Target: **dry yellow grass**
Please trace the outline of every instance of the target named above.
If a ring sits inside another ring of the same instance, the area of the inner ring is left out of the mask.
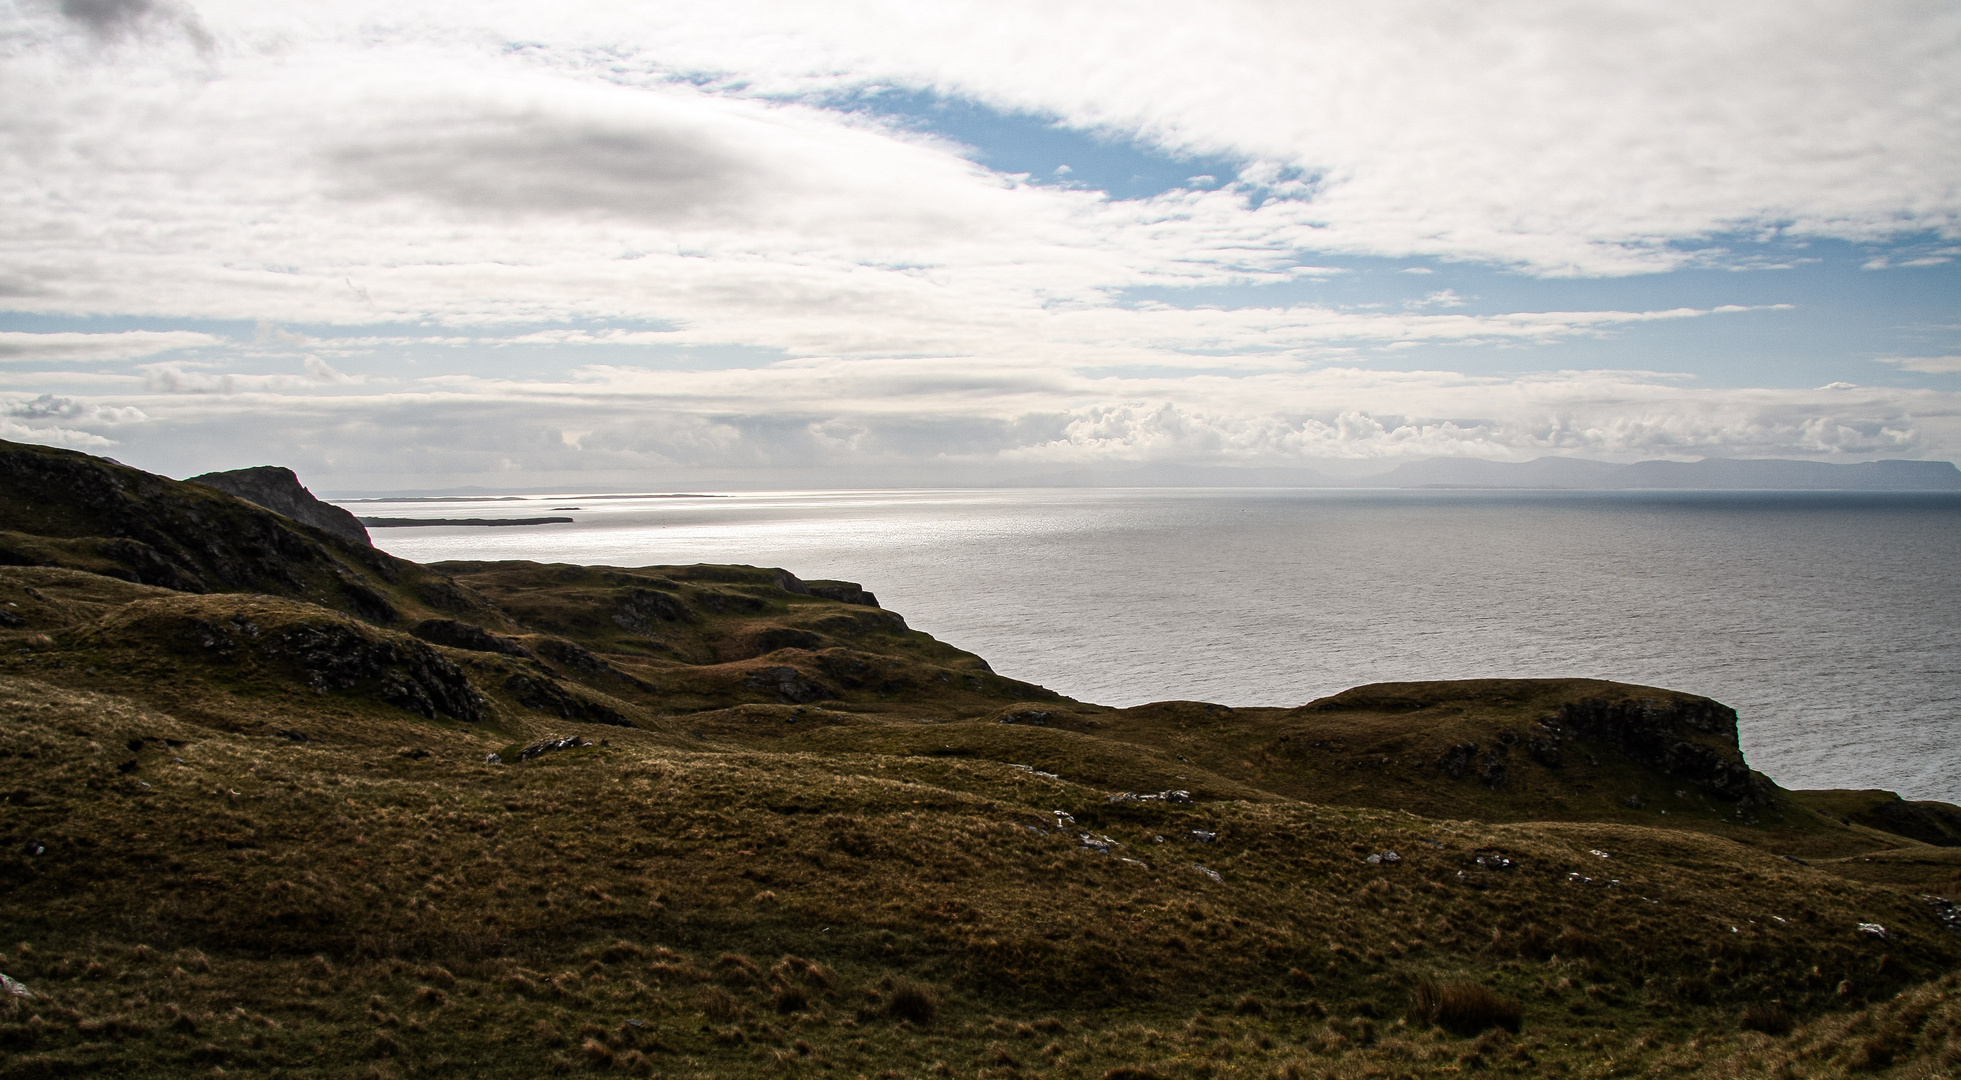
[[[1469,1061],[1517,1072],[1614,1053],[1658,1059],[1700,1037],[1708,1053],[1741,1054],[1752,1044],[1735,1020],[1748,1002],[1784,1000],[1812,1033],[1847,1009],[1936,978],[1961,955],[1902,893],[1856,884],[1707,835],[1616,825],[1487,825],[1293,803],[1107,804],[1104,788],[1037,780],[1007,765],[918,755],[826,755],[671,745],[658,734],[582,726],[597,745],[510,767],[481,764],[494,735],[375,716],[307,743],[205,729],[120,700],[13,678],[0,687],[0,758],[33,784],[7,797],[4,914],[18,943],[1,968],[39,994],[0,1026],[12,1075],[91,1073],[350,1075],[378,1062],[403,1075],[532,1075],[551,1068],[729,1074],[811,1068],[924,1075],[920,1063],[1070,1077],[1134,1066],[1168,1076],[1448,1073]],[[1521,1033],[1466,1042],[1395,1019],[1421,981],[1477,983],[1523,1003]],[[1934,1053],[1919,1034],[1885,1043],[1903,1063]],[[1611,863],[1620,886],[1577,884],[1568,875]],[[1503,850],[1518,869],[1478,871],[1477,854]],[[1890,942],[1857,933],[1866,920],[1902,928]],[[1082,846],[1084,831],[1122,845],[1103,855]],[[1385,848],[1408,853],[1392,866],[1362,861]]]

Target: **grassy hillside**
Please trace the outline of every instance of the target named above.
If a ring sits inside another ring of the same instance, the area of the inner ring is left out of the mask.
[[[1463,1075],[1948,1076],[1958,1067],[1961,854],[1921,828],[1954,808],[1889,809],[1884,793],[1788,793],[1746,767],[1728,709],[1689,694],[1581,680],[1386,684],[1281,711],[1174,701],[1118,711],[996,676],[982,660],[910,629],[856,586],[749,567],[596,568],[512,563],[374,564],[252,505],[72,454],[64,468],[97,469],[148,499],[152,550],[216,551],[195,520],[222,512],[230,537],[290,533],[311,546],[305,572],[366,574],[392,613],[364,612],[341,591],[166,587],[98,554],[134,528],[98,506],[41,519],[14,508],[7,520],[44,565],[0,567],[0,966],[0,1076],[514,1076],[591,1072],[681,1076],[1264,1078]]]
[[[117,579],[193,593],[262,593],[299,599],[384,625],[438,613],[455,613],[480,622],[501,622],[497,610],[441,574],[298,522],[202,484],[178,482],[78,452],[0,441],[0,565],[67,567]]]

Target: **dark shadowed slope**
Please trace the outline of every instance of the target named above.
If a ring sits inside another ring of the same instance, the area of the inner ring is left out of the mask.
[[[456,613],[495,620],[496,611],[443,576],[201,484],[175,481],[74,451],[0,442],[0,565],[66,567],[189,593],[254,592],[301,599],[384,625],[429,614]]]
[[[205,484],[355,543],[372,546],[368,532],[351,512],[316,499],[290,469],[273,466],[260,466],[250,468],[208,473],[189,478],[188,482]]]

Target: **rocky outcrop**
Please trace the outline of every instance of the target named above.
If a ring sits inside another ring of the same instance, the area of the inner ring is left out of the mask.
[[[1562,704],[1555,722],[1543,725],[1555,738],[1565,729],[1582,738],[1603,742],[1634,760],[1723,799],[1746,805],[1768,805],[1777,790],[1767,779],[1750,771],[1738,748],[1737,719],[1734,709],[1709,699],[1683,695],[1674,697],[1590,698]]]
[[[802,583],[806,590],[807,594],[841,603],[874,607],[880,606],[875,595],[854,582],[831,580],[816,580]]]
[[[652,636],[658,623],[692,622],[694,617],[682,601],[666,593],[644,588],[630,588],[620,593],[611,616],[612,621],[623,629]]]
[[[774,696],[777,701],[786,704],[804,704],[838,697],[838,691],[794,667],[777,665],[762,668],[751,672],[744,681],[747,688],[754,692]]]
[[[422,621],[411,628],[410,633],[418,639],[443,646],[474,651],[487,652],[528,659],[534,659],[533,653],[515,639],[491,633],[476,625],[448,619],[431,619]]]
[[[621,675],[616,669],[596,654],[573,642],[560,638],[545,636],[533,639],[533,649],[538,655],[554,664],[588,675]]]
[[[503,618],[494,608],[446,577],[353,540],[305,526],[294,519],[203,484],[176,481],[79,452],[0,441],[0,564],[65,567],[189,593],[256,593],[300,599],[386,626],[398,620],[405,605],[470,615],[474,620],[495,624]]]
[[[1642,809],[1654,791],[1696,792],[1730,804],[1743,813],[1780,804],[1785,795],[1767,778],[1750,770],[1741,751],[1735,710],[1705,697],[1657,688],[1588,679],[1490,679],[1369,684],[1308,703],[1290,714],[1300,724],[1263,749],[1322,786],[1356,772],[1382,770],[1389,776],[1409,762],[1425,775],[1455,781],[1451,785],[1385,788],[1379,798],[1409,809],[1421,804],[1442,813],[1528,815],[1531,820],[1566,819],[1580,804],[1605,803],[1621,809]],[[1376,794],[1351,790],[1346,798]]]
[[[904,634],[908,628],[904,618],[895,612],[873,608],[869,610],[854,610],[850,612],[826,615],[809,623],[811,627],[826,634],[846,639],[872,635]]]
[[[483,698],[470,684],[461,669],[422,643],[390,638],[378,640],[345,623],[326,623],[288,627],[270,637],[259,650],[269,658],[287,657],[298,666],[312,688],[320,692],[368,690],[389,703],[433,720],[440,714],[470,723],[483,719]]]
[[[425,643],[405,635],[380,630],[324,609],[263,597],[169,596],[136,601],[78,631],[68,644],[86,654],[104,651],[136,651],[154,655],[174,654],[227,670],[228,676],[246,683],[298,684],[316,693],[370,696],[431,720],[440,715],[471,723],[484,719],[484,700],[459,667]]]
[[[620,726],[632,726],[630,721],[616,709],[571,692],[556,680],[515,672],[505,680],[504,687],[526,708],[565,719]]]
[[[1450,747],[1436,762],[1438,769],[1451,778],[1456,779],[1462,778],[1471,766],[1474,758],[1479,754],[1480,748],[1477,743],[1459,743]]]
[[[350,512],[317,499],[299,480],[292,470],[274,465],[207,473],[189,478],[188,482],[204,484],[355,543],[372,546],[371,539],[359,520]]]

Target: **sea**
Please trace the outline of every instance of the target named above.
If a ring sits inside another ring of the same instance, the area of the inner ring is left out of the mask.
[[[571,523],[504,527],[452,526],[372,529],[378,547],[413,561],[514,559],[627,566],[707,562],[782,567],[804,578],[859,581],[915,628],[985,657],[996,671],[1083,700],[1119,706],[1182,698],[1242,706],[1292,706],[1369,682],[1500,677],[1593,677],[1703,693],[1736,708],[1747,760],[1786,788],[1887,788],[1908,797],[1961,803],[1961,493],[1042,488],[1014,490],[776,491],[633,496],[577,494],[477,500],[343,503],[362,516],[504,518],[557,514]]]

